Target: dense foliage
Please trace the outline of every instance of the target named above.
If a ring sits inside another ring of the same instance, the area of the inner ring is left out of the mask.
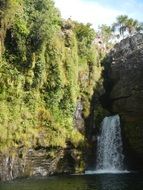
[[[0,146],[2,150],[12,147],[51,146],[55,147],[60,146],[65,147],[67,141],[71,141],[76,146],[83,143],[83,137],[74,126],[73,120],[77,102],[82,99],[85,105],[84,112],[84,117],[89,116],[90,102],[95,88],[97,88],[101,74],[101,69],[99,62],[101,57],[96,46],[93,42],[95,35],[95,31],[91,28],[89,24],[85,25],[74,22],[69,19],[66,21],[61,20],[59,11],[56,9],[52,0],[0,0],[0,62],[0,129],[1,133],[0,138]]]

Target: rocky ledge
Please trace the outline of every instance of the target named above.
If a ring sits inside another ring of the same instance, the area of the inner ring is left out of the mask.
[[[10,150],[10,152],[6,152],[5,154],[0,154],[0,180],[4,181],[11,180],[17,178],[35,176],[47,176],[57,174],[61,174],[65,173],[68,174],[82,172],[83,167],[84,168],[83,164],[82,152],[77,149],[68,145],[65,149],[58,147],[60,148],[51,148],[53,149],[43,147],[36,149],[30,148],[32,149],[24,150],[23,148],[19,149]]]

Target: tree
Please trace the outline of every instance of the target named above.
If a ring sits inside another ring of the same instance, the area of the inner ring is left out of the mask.
[[[121,15],[116,18],[116,22],[112,25],[113,31],[116,32],[114,33],[119,32],[120,36],[123,36],[124,39],[124,37],[125,31],[127,35],[132,35],[136,33],[136,32],[140,32],[143,31],[143,23],[141,23],[137,20],[132,18],[130,18],[126,15]]]
[[[126,22],[126,27],[129,34],[130,35],[134,34],[137,30],[137,28],[139,25],[138,21],[131,18],[129,18]]]
[[[117,31],[115,30],[119,31],[120,35],[122,35],[124,38],[124,34],[127,29],[127,25],[126,25],[128,18],[128,16],[126,15],[121,15],[117,17],[116,20],[116,21],[112,26],[113,31]]]
[[[105,43],[107,44],[111,39],[112,35],[113,37],[113,32],[112,27],[108,26],[104,24],[100,26],[99,27],[99,34],[104,42]]]

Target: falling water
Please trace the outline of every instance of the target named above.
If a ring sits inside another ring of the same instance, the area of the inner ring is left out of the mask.
[[[122,151],[123,153],[122,142],[120,124],[120,120],[119,115],[114,115],[116,116],[105,117],[101,125],[101,133],[97,140],[97,158],[96,171],[103,172],[118,172],[123,171],[124,167],[123,166],[123,161],[124,157]]]

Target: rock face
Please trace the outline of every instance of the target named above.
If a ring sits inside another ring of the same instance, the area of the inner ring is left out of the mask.
[[[77,102],[76,110],[74,114],[74,125],[78,130],[79,131],[83,134],[84,134],[85,130],[84,120],[82,115],[83,107],[82,102],[80,101]]]
[[[125,116],[130,120],[135,120],[143,116],[143,34],[138,34],[129,38],[123,39],[120,43],[116,45],[111,55],[112,59],[111,68],[111,81],[112,79],[114,85],[113,86],[110,96],[111,99],[113,104],[112,109],[115,112],[117,112],[124,115]]]
[[[82,153],[70,145],[68,145],[67,148],[63,149],[59,148],[60,149],[53,149],[49,150],[49,148],[45,148],[33,149],[25,150],[21,149],[17,150],[13,150],[13,152],[7,152],[4,154],[0,154],[0,181],[2,180],[3,181],[12,180],[18,177],[18,178],[22,177],[39,176],[47,176],[51,175],[64,173],[68,174],[82,172],[83,167],[85,166],[82,166],[83,162]]]
[[[123,40],[118,44],[114,48],[110,54],[110,61],[108,58],[108,79],[106,79],[109,83],[111,88],[110,89],[110,93],[108,93],[108,96],[110,104],[110,108],[112,112],[120,114],[122,122],[125,148],[125,151],[133,168],[143,169],[142,165],[143,157],[143,34],[139,33],[131,37],[129,37]],[[108,89],[108,83],[107,86]],[[132,157],[132,162],[131,160]]]

